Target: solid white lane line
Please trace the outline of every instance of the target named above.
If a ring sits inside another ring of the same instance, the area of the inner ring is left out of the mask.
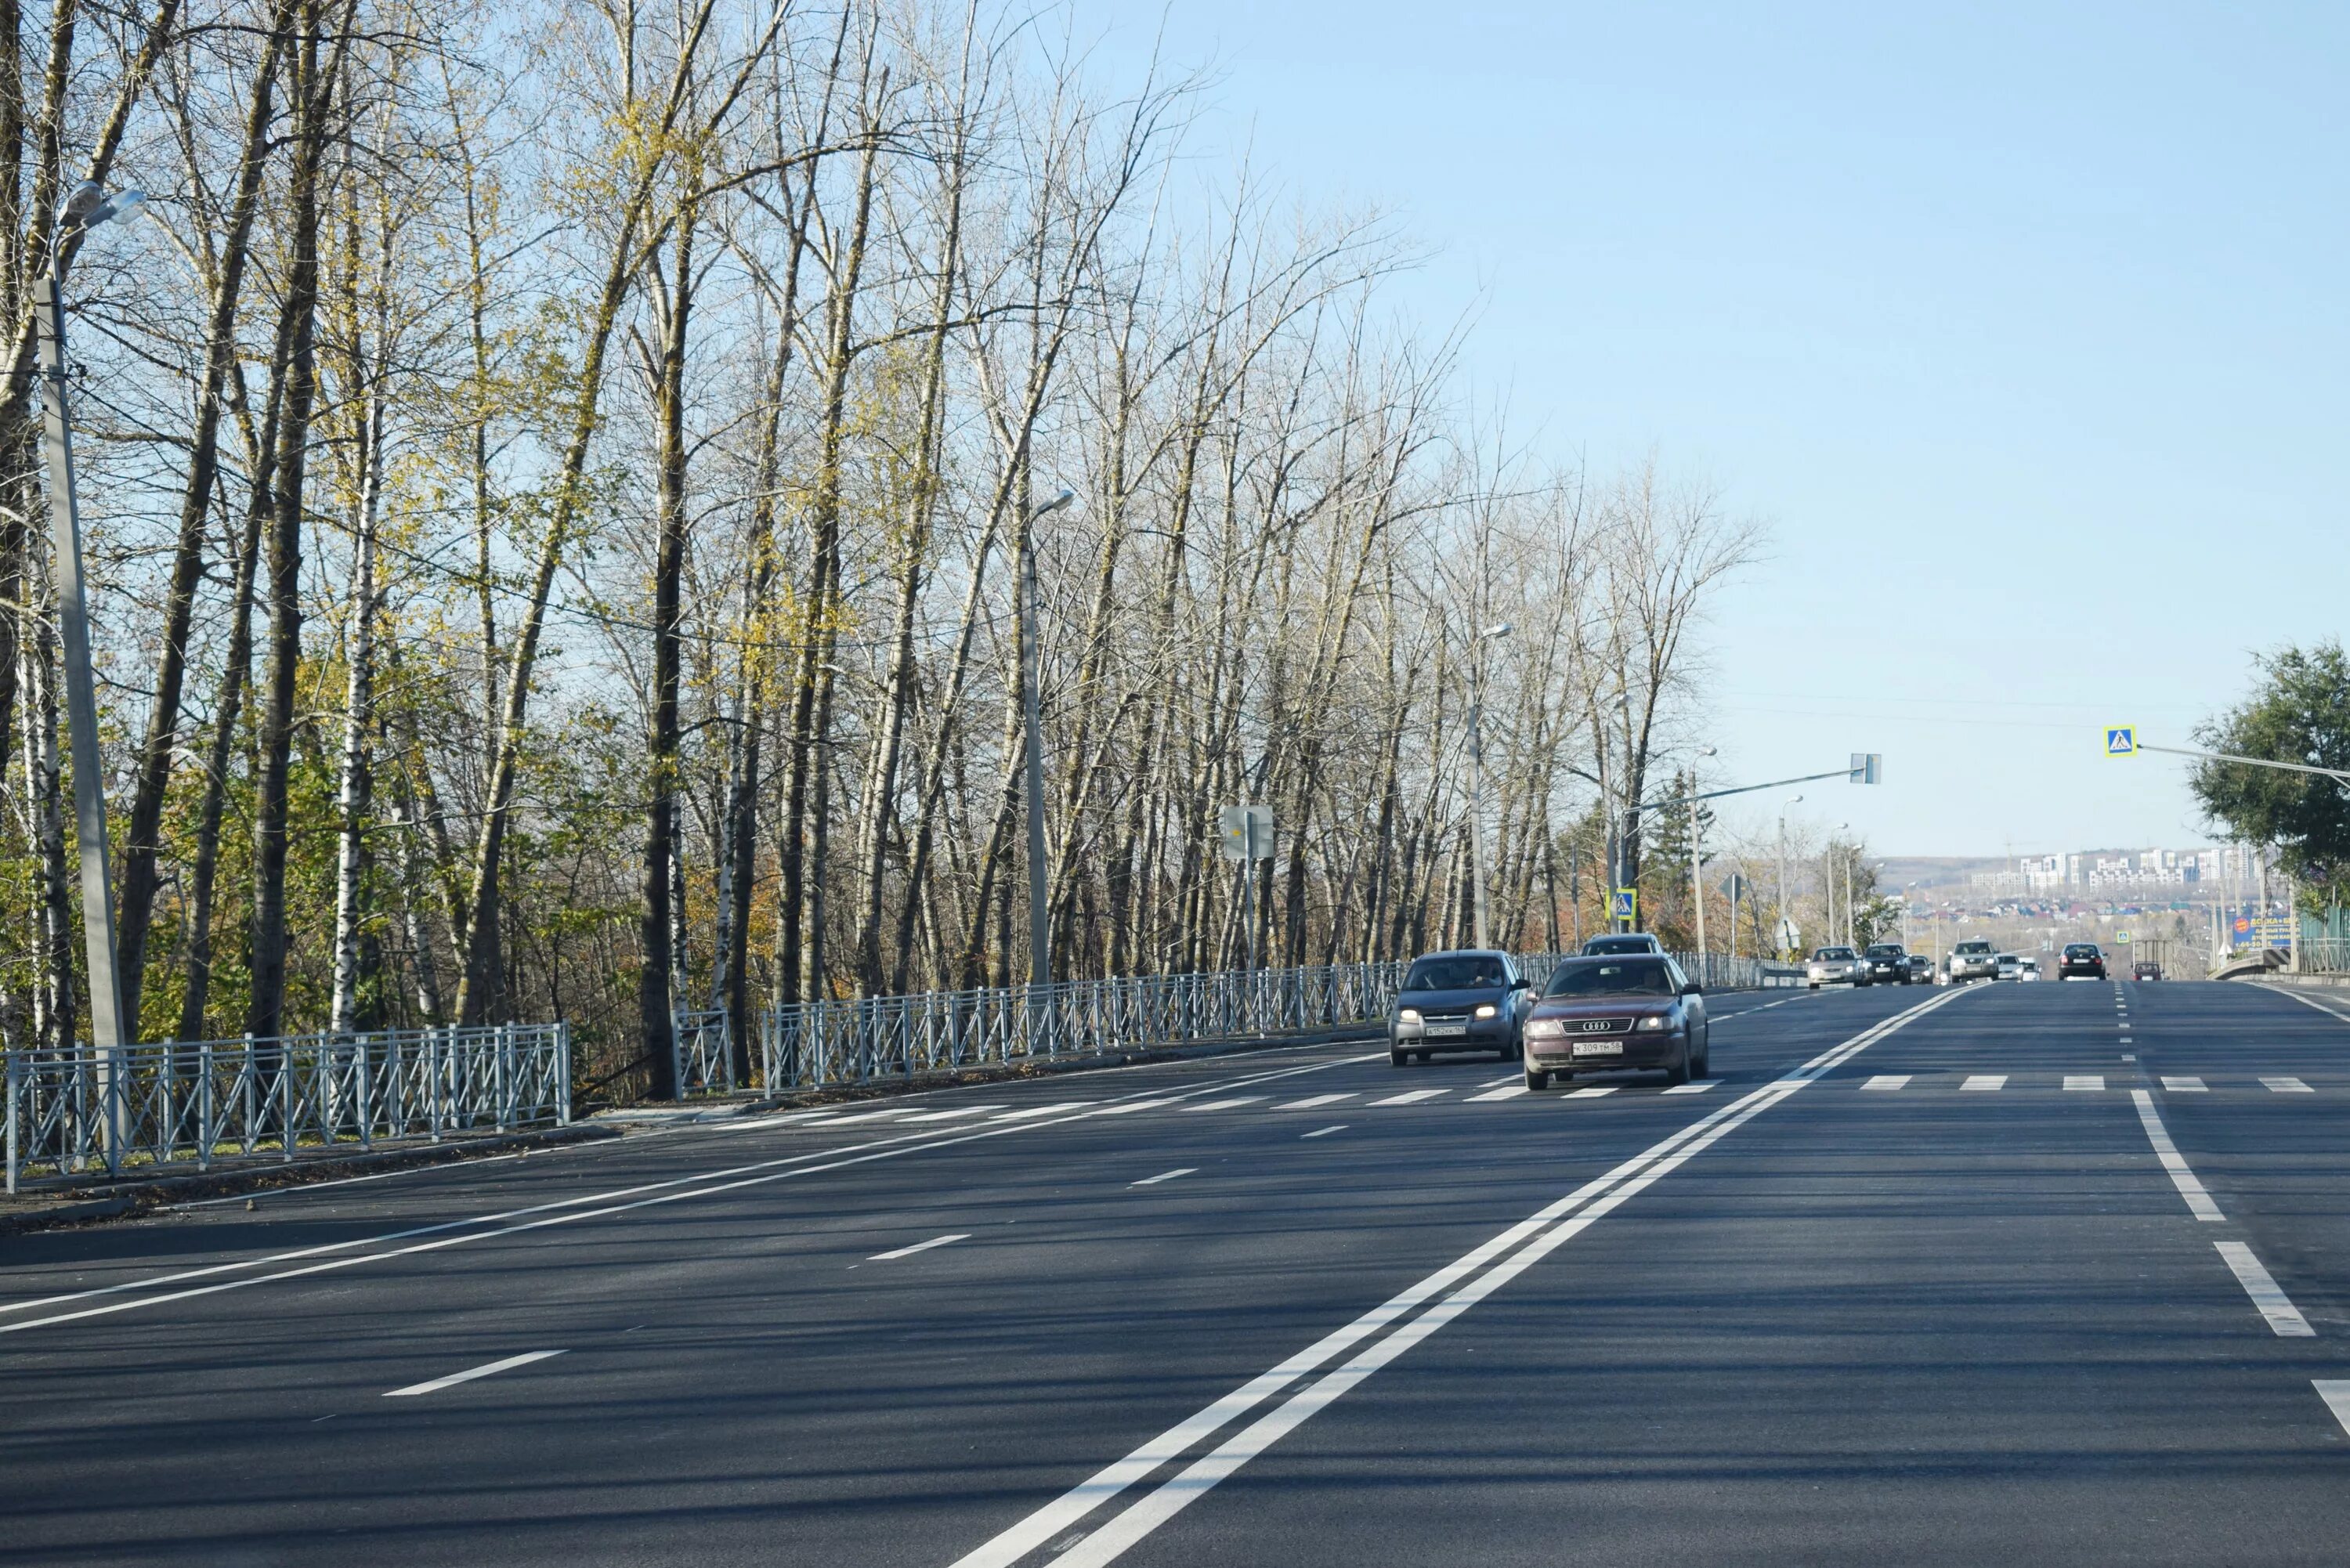
[[[869,1256],[867,1261],[891,1261],[909,1256],[969,1238],[971,1233],[950,1233],[920,1242]]]
[[[1267,1096],[1249,1096],[1218,1099],[1183,1106],[1182,1110],[1187,1113],[1195,1113],[1220,1110],[1259,1102]]]
[[[1424,1089],[1402,1093],[1369,1102],[1373,1106],[1385,1106],[1407,1105],[1427,1100],[1449,1093],[1444,1089]]]
[[[2314,1331],[2246,1243],[2239,1241],[2223,1241],[2213,1243],[2276,1335],[2282,1337],[2315,1337]]]
[[[1153,1098],[1103,1108],[1093,1113],[1101,1116],[1116,1116],[1156,1108],[1179,1103],[1171,1098]]]
[[[2007,1075],[1973,1075],[1968,1076],[1960,1085],[1961,1091],[1996,1092],[2002,1089],[2007,1080]]]
[[[2169,1092],[2208,1092],[2208,1086],[2199,1076],[2172,1076],[2165,1075],[2161,1080],[2164,1089]]]
[[[990,1118],[994,1122],[1003,1123],[1062,1113],[1089,1106],[1094,1102],[1064,1102],[1011,1111]]]
[[[2303,1081],[2296,1076],[2266,1076],[2260,1080],[2270,1091],[2277,1093],[2314,1093],[2314,1089]]]
[[[1107,1563],[1288,1430],[1596,1219],[1733,1128],[1825,1075],[1867,1045],[1961,993],[1954,990],[1892,1016],[1769,1084],[1709,1114],[1555,1201],[1148,1442],[962,1557],[952,1568],[1008,1568],[1115,1497],[1304,1376],[1378,1333],[1387,1336],[1107,1522],[1055,1561],[1055,1565]],[[1473,1282],[1398,1332],[1387,1332],[1409,1313],[1466,1282]],[[1488,1266],[1530,1241],[1511,1262],[1489,1270]]]
[[[562,1348],[522,1354],[434,1379],[386,1392],[385,1397],[402,1397],[428,1395],[448,1387],[566,1354]]]
[[[1588,1086],[1575,1089],[1562,1097],[1567,1099],[1602,1096],[1615,1093],[1619,1085],[1607,1085],[1603,1086]]]
[[[2155,1109],[2152,1094],[2143,1088],[2130,1091],[2140,1120],[2158,1158],[2196,1219],[2201,1221],[2224,1221],[2224,1216],[2181,1156]]]
[[[1669,1095],[1681,1095],[1703,1093],[1715,1087],[1720,1080],[1707,1079],[1669,1086],[1662,1092]]]
[[[867,1163],[1070,1124],[1109,1109],[1097,1106],[1053,1121],[1035,1121],[998,1127],[912,1132],[835,1149],[810,1151],[649,1182],[515,1209],[200,1267],[155,1277],[0,1304],[0,1312],[16,1312],[109,1296],[299,1260],[324,1258],[296,1268],[127,1299],[1,1325],[0,1334],[177,1302],[380,1262],[863,1165]],[[1230,1082],[1168,1096],[1164,1104],[1242,1085],[1258,1084],[1378,1058],[1370,1055],[1311,1063],[1248,1075]],[[411,1244],[365,1253],[352,1250],[402,1240]]]
[[[1335,1124],[1302,1135],[1302,1139],[1318,1138],[1344,1129],[1349,1124]]]
[[[2313,1386],[2343,1428],[2346,1435],[2350,1435],[2350,1380],[2333,1380],[2313,1379]]]
[[[1200,1168],[1179,1168],[1153,1177],[1140,1179],[1128,1184],[1133,1187],[1140,1187],[1159,1184],[1190,1174],[1195,1173]]]
[[[1523,1080],[1519,1080],[1511,1086],[1495,1088],[1468,1096],[1471,1102],[1488,1102],[1504,1100],[1527,1094],[1529,1089]]]
[[[2067,1091],[2086,1091],[2102,1092],[2106,1087],[2104,1076],[2095,1075],[2066,1075],[2064,1080],[2064,1089]]]
[[[1341,1102],[1357,1097],[1356,1093],[1328,1093],[1306,1097],[1275,1106],[1275,1109],[1287,1110],[1307,1108]]]
[[[1887,1092],[1902,1090],[1911,1080],[1911,1075],[1875,1075],[1860,1085],[1863,1090]]]

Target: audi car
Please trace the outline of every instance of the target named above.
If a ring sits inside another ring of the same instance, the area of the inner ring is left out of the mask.
[[[1413,1059],[1425,1063],[1440,1052],[1492,1052],[1507,1062],[1521,1053],[1521,1028],[1532,1002],[1532,988],[1512,957],[1503,951],[1471,950],[1431,953],[1416,960],[1408,971],[1390,1016],[1390,1061],[1398,1068]]]
[[[1669,956],[1659,954],[1575,958],[1561,961],[1524,1023],[1525,1087],[1535,1092],[1584,1073],[1633,1069],[1661,1069],[1674,1085],[1709,1075],[1710,1035],[1701,991]]]
[[[1867,946],[1864,954],[1870,983],[1908,985],[1912,982],[1908,956],[1903,947],[1897,943],[1879,943]]]
[[[2058,976],[2060,980],[2081,977],[2103,980],[2108,978],[2106,962],[2101,950],[2095,943],[2070,943],[2063,949],[2059,961]]]

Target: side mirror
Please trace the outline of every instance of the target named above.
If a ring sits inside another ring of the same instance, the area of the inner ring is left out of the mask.
[[[1692,981],[1684,987],[1683,995],[1703,995],[1703,986]]]

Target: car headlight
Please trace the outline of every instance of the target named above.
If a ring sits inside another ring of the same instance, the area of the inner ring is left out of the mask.
[[[1489,1020],[1496,1015],[1496,1007],[1490,1003],[1478,1005],[1474,1012],[1474,1017],[1478,1020]]]
[[[1555,1038],[1565,1034],[1564,1025],[1560,1021],[1553,1019],[1540,1019],[1529,1023],[1526,1031],[1528,1036],[1535,1038]]]
[[[1400,1023],[1417,1026],[1422,1023],[1422,1017],[1418,1010],[1410,1008],[1400,1008],[1398,1014],[1398,1019]]]
[[[1639,1031],[1653,1031],[1661,1030],[1666,1027],[1667,1020],[1664,1014],[1651,1013],[1639,1018],[1635,1026]]]

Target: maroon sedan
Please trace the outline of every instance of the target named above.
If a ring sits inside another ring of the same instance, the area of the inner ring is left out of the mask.
[[[1701,992],[1669,956],[1660,955],[1569,959],[1557,965],[1524,1024],[1523,1037],[1527,1088],[1546,1089],[1554,1077],[1568,1081],[1576,1074],[1645,1068],[1663,1070],[1675,1085],[1709,1075],[1709,1032]]]

